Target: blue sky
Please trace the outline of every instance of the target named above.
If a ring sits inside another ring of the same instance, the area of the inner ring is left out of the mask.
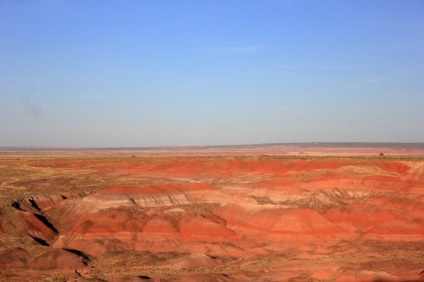
[[[0,146],[50,146],[73,147],[212,145],[290,142],[424,142],[424,16],[424,0],[359,0],[351,1],[333,0],[165,0],[149,1],[123,0],[119,1],[55,0],[0,0]]]

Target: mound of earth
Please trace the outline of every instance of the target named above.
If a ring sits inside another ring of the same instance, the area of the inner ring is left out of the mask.
[[[154,280],[167,281],[288,281],[396,281],[401,280],[420,281],[424,265],[422,253],[424,246],[424,160],[420,158],[348,157],[331,158],[319,157],[146,157],[142,158],[112,157],[74,157],[20,158],[0,158],[2,194],[0,212],[0,273],[7,280],[55,279],[60,280],[96,279],[110,281]]]

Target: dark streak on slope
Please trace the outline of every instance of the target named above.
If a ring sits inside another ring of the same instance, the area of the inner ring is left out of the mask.
[[[93,259],[89,255],[81,251],[74,249],[62,248],[66,251],[72,253],[82,258],[82,262],[84,265],[88,265],[88,263]]]
[[[59,233],[57,229],[54,227],[52,223],[50,223],[46,217],[42,215],[38,214],[34,214],[34,216],[38,218],[41,222],[55,233],[57,234]]]

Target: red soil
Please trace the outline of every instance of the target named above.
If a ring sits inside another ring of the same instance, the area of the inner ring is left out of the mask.
[[[75,194],[43,196],[36,195],[20,200],[19,211],[25,232],[36,240],[32,243],[43,242],[47,245],[41,255],[32,255],[29,247],[24,248],[8,261],[0,253],[0,265],[25,268],[75,269],[89,265],[95,269],[112,269],[120,265],[114,261],[123,256],[138,256],[147,252],[151,258],[140,265],[135,262],[128,262],[127,269],[150,269],[153,278],[166,279],[159,269],[172,271],[173,279],[197,280],[196,275],[183,272],[187,269],[196,268],[213,281],[219,279],[284,281],[289,279],[334,281],[419,280],[424,266],[422,251],[424,244],[424,162],[419,159],[413,160],[365,158],[316,158],[304,159],[265,157],[204,157],[200,158],[150,158],[136,159],[112,158],[74,159],[31,161],[32,167],[45,167],[62,171],[94,171],[106,179],[129,178],[131,184],[105,186],[87,195]],[[9,231],[3,224],[1,229],[7,235]],[[398,264],[385,263],[388,259]]]

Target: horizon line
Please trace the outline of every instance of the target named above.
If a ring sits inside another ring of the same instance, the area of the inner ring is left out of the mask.
[[[100,146],[96,147],[86,146],[32,146],[0,146],[0,151],[11,151],[15,150],[19,151],[34,150],[104,150],[141,150],[174,149],[191,149],[214,148],[242,147],[279,146],[295,146],[308,147],[306,146],[318,147],[322,146],[326,147],[336,147],[344,145],[348,145],[352,148],[358,147],[359,148],[363,148],[372,145],[371,147],[387,147],[394,146],[398,148],[405,146],[416,146],[424,148],[424,142],[355,142],[344,141],[340,142],[287,142],[240,144],[212,145],[184,145],[170,146],[172,145],[164,146]]]

